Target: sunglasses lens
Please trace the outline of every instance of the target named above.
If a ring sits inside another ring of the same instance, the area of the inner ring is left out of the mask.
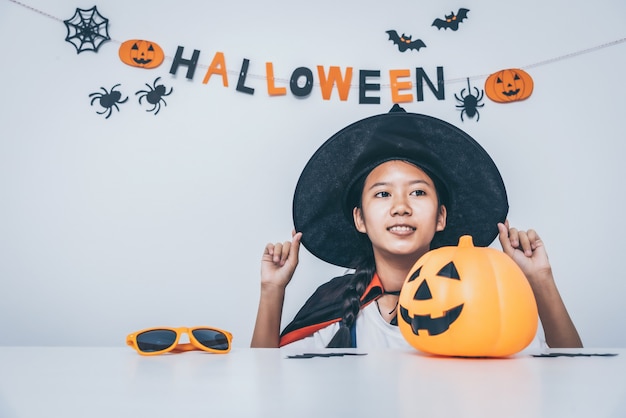
[[[155,352],[164,350],[172,346],[176,340],[176,332],[169,330],[150,330],[137,335],[136,339],[138,348],[144,352]]]
[[[206,347],[216,350],[226,350],[229,348],[229,344],[227,336],[223,333],[215,330],[207,329],[196,329],[192,331],[193,335],[198,341],[200,343]]]

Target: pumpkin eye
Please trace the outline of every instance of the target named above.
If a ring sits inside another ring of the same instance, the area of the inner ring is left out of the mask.
[[[496,83],[502,83],[502,81],[500,77],[499,76],[496,80]]]
[[[457,270],[453,262],[450,262],[444,266],[438,273],[437,275],[439,276],[448,278],[456,280],[460,280],[460,278]]]
[[[417,277],[419,277],[421,270],[422,267],[420,266],[409,278],[407,281],[408,282],[410,282],[414,281]]]
[[[131,50],[137,50],[139,49],[137,44],[136,43],[132,46]]]
[[[153,52],[154,50],[153,46],[151,44],[148,49],[148,51],[149,51]]]
[[[520,78],[518,74],[515,74],[514,79],[515,80],[520,80]]]
[[[416,300],[428,300],[432,299],[432,295],[425,279],[419,286],[415,294],[413,299]]]

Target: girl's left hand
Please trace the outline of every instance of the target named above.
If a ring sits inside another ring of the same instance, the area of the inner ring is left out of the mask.
[[[503,251],[513,259],[519,266],[530,281],[544,277],[551,277],[551,268],[545,247],[541,239],[535,230],[531,229],[527,231],[520,231],[514,228],[509,228],[508,220],[504,223],[498,223],[499,234],[499,238]]]

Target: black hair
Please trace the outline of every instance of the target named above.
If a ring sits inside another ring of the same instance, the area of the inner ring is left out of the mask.
[[[365,235],[363,241],[368,241],[368,244],[364,245],[364,252],[360,260],[356,261],[357,268],[342,296],[342,318],[340,323],[340,327],[327,346],[327,348],[351,348],[353,343],[350,329],[354,326],[358,314],[361,308],[361,299],[366,289],[371,282],[376,270],[376,266],[371,245]]]

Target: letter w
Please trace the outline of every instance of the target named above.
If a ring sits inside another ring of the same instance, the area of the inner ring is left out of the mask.
[[[336,85],[340,100],[346,101],[348,97],[351,84],[353,69],[352,67],[347,67],[344,78],[339,67],[335,66],[331,66],[329,69],[328,76],[325,74],[323,66],[317,66],[323,100],[330,100],[334,84]]]

